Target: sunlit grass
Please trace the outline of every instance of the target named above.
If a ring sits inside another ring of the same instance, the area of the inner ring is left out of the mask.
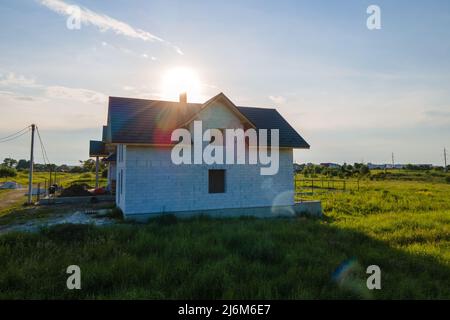
[[[0,236],[0,298],[120,298],[172,299],[176,298],[241,299],[345,299],[350,298],[371,299],[449,299],[450,292],[450,185],[433,180],[425,181],[392,180],[374,181],[366,180],[361,183],[360,191],[335,192],[311,195],[322,200],[325,213],[324,219],[254,219],[250,218],[212,219],[202,217],[185,220],[167,217],[154,220],[144,226],[125,223],[105,227],[61,225],[38,233],[17,233]],[[373,264],[380,266],[382,273],[382,290],[369,291],[366,287],[366,267]],[[67,290],[65,269],[72,264],[80,265],[82,272],[82,290]],[[351,260],[351,269],[342,282],[336,283],[331,276],[338,266]]]
[[[79,173],[57,172],[56,175],[56,182],[61,185],[65,186],[69,185],[74,182],[83,182],[91,185],[95,185],[95,173],[88,172],[86,173]],[[45,183],[50,181],[50,172],[34,172],[33,177],[33,185],[40,183],[43,189]],[[3,178],[4,181],[13,181],[18,183],[25,187],[28,185],[28,173],[23,171],[19,171],[16,177]],[[106,178],[102,178],[100,173],[99,180],[100,184],[106,184]],[[53,184],[55,180],[55,173],[53,172],[51,178]]]

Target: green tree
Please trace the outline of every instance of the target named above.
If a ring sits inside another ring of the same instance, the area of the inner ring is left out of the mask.
[[[82,167],[84,172],[95,172],[96,166],[96,161],[93,159],[89,159],[82,161],[80,159],[81,167]],[[107,168],[107,166],[105,162],[101,161],[99,161],[99,172],[101,172]]]
[[[16,167],[17,170],[22,170],[29,169],[29,161],[28,161],[24,159],[20,159],[17,164]]]
[[[14,177],[18,174],[17,173],[16,169],[3,165],[1,165],[0,168],[0,178],[13,177]]]
[[[363,166],[362,164],[359,168],[359,171],[360,175],[369,175],[370,173],[369,167],[368,166],[363,164]]]
[[[91,159],[87,159],[89,160],[83,160],[85,161],[80,160],[81,165],[84,171],[87,172],[91,172],[95,171],[95,160]]]
[[[57,171],[62,172],[69,172],[70,170],[69,166],[68,166],[64,164],[61,165],[57,167]]]
[[[3,161],[3,165],[10,168],[14,168],[17,163],[17,160],[16,160],[12,158],[5,158]]]
[[[84,171],[83,167],[79,166],[75,166],[70,169],[70,173],[80,173],[84,172]]]

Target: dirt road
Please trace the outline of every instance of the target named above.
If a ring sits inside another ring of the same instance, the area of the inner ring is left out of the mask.
[[[13,190],[10,190],[0,193],[0,211],[1,211],[15,205],[16,204],[26,201],[26,197],[25,196],[26,190],[24,189],[17,189]]]

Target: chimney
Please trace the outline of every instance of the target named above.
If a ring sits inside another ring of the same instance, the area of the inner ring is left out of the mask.
[[[179,102],[182,103],[187,103],[187,93],[185,92],[181,93],[180,92],[179,98]]]

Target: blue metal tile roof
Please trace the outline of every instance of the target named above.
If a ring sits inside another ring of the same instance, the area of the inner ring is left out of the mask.
[[[281,115],[276,109],[272,109],[252,107],[237,107],[241,113],[255,125],[257,129],[279,129],[279,147],[305,148],[309,148],[309,145],[297,132]],[[268,143],[270,146],[270,135],[268,132]]]
[[[108,122],[110,136],[110,143],[162,144],[172,144],[170,138],[172,131],[191,118],[201,109],[203,104],[193,103],[184,103],[141,99],[114,97],[109,97]],[[303,139],[275,109],[258,108],[250,107],[236,107],[249,121],[255,125],[257,129],[279,129],[279,147],[305,148],[309,148],[309,144]]]

